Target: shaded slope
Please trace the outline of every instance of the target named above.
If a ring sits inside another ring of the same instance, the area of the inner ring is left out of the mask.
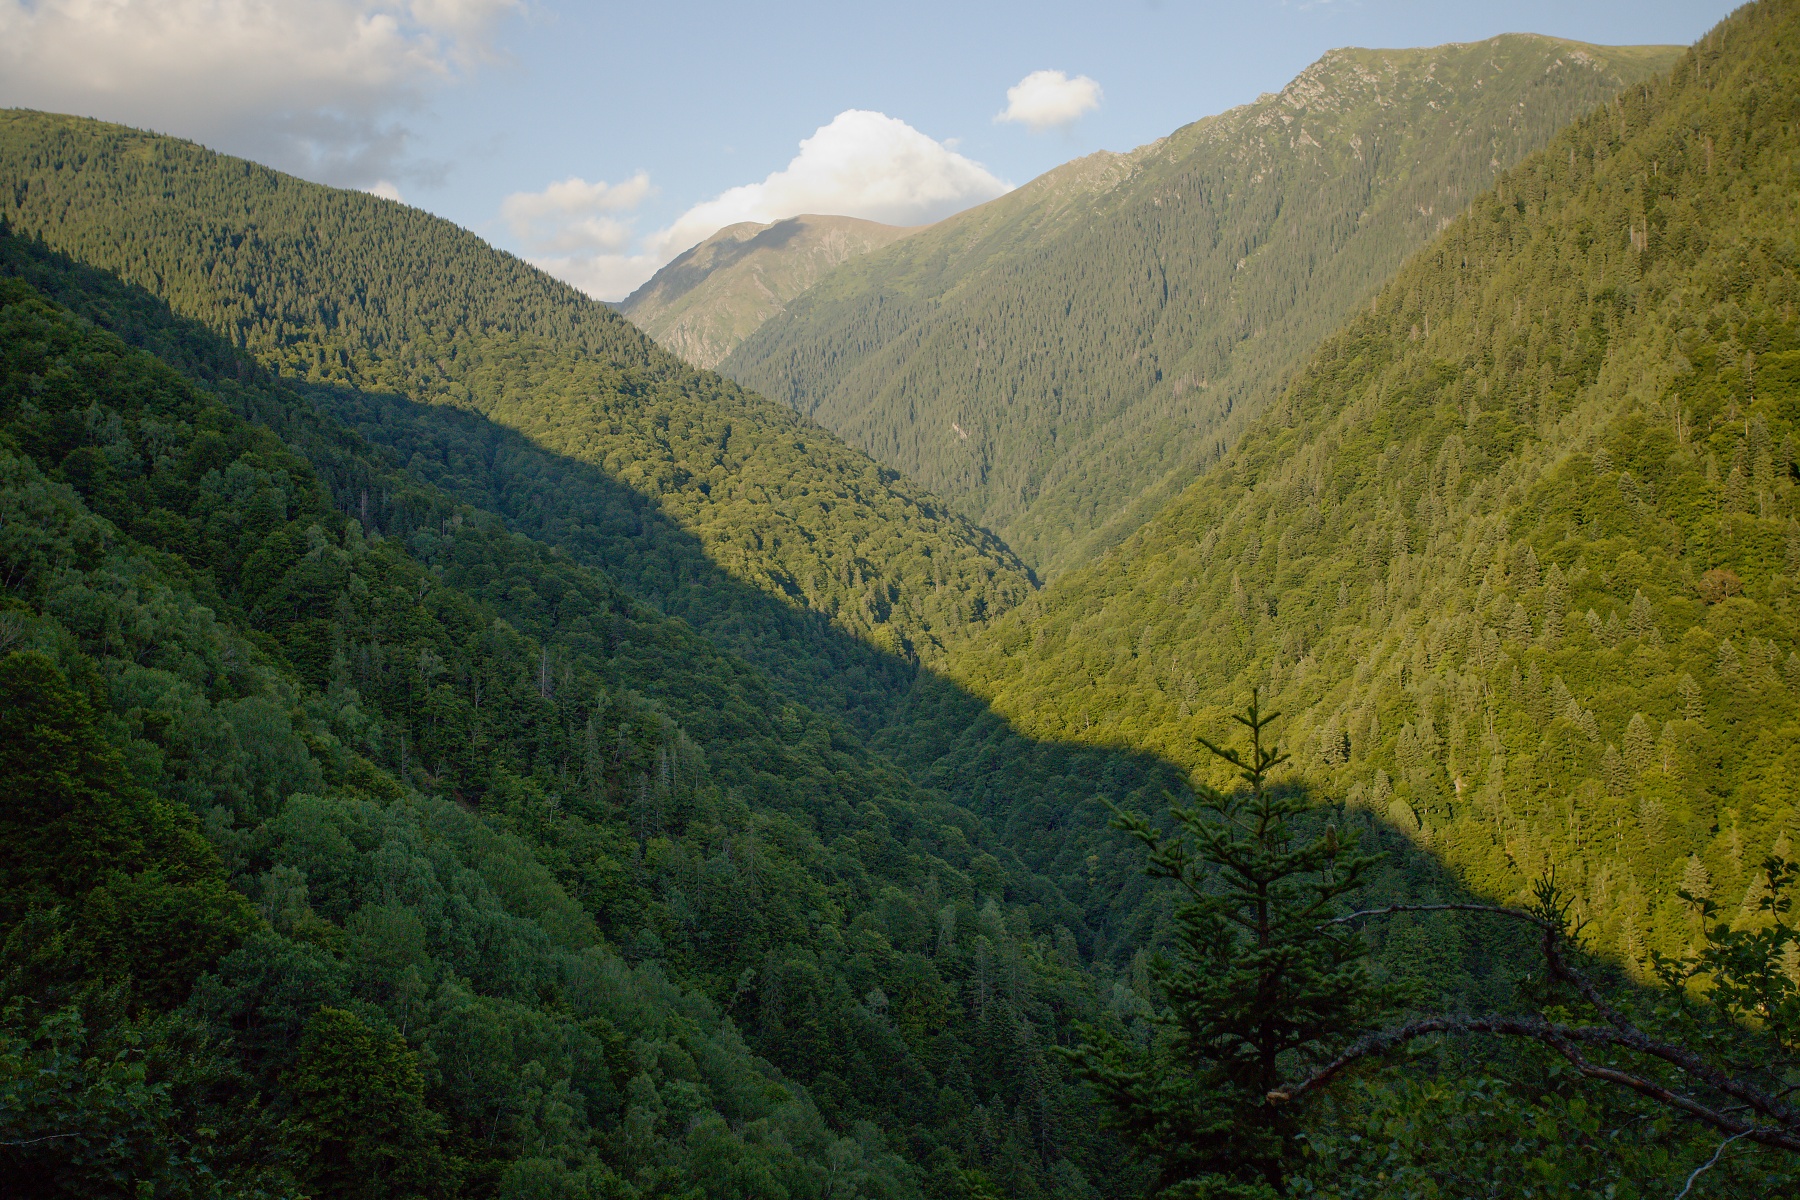
[[[1487,895],[1510,896],[1550,868],[1577,892],[1597,945],[1630,961],[1683,948],[1693,930],[1677,888],[1753,913],[1753,873],[1764,854],[1800,838],[1794,780],[1800,777],[1800,524],[1795,523],[1800,461],[1800,262],[1792,239],[1800,214],[1800,5],[1785,1],[1745,9],[1696,46],[1668,78],[1628,90],[1501,179],[1317,353],[1234,453],[1098,564],[1065,577],[958,656],[952,675],[1027,737],[1156,752],[1183,766],[1198,763],[1194,740],[1255,685],[1293,716],[1300,776],[1406,827]],[[922,774],[958,788],[989,813],[1015,813],[1012,844],[1099,912],[1110,883],[1084,855],[1104,839],[1070,829],[1092,784],[1001,729],[982,729],[945,689],[924,689],[919,726],[890,742]]]
[[[675,360],[613,312],[446,222],[372,196],[320,187],[182,142],[79,119],[12,111],[0,116],[0,216],[53,248],[139,283],[290,379],[313,384],[318,403],[354,400],[348,421],[372,415],[357,396],[422,409],[387,436],[406,437],[405,450],[462,474],[487,472],[503,449],[433,415],[440,409],[472,412],[569,465],[512,488],[498,511],[612,573],[630,592],[701,629],[767,671],[794,696],[871,723],[909,676],[905,658],[933,660],[946,633],[1005,609],[1031,590],[1030,579],[1005,547],[906,482],[785,408]]]
[[[25,278],[81,310],[79,320],[13,278],[0,278],[0,604],[8,646],[45,651],[94,698],[137,783],[203,824],[236,889],[260,906],[254,936],[236,935],[189,1012],[247,1073],[242,1109],[290,1114],[294,1042],[320,1005],[356,1009],[430,1064],[422,1094],[477,1195],[530,1158],[656,1187],[721,1186],[709,1171],[763,1170],[798,1187],[832,1162],[866,1172],[890,1195],[914,1195],[930,1170],[954,1179],[970,1114],[1050,1113],[1062,1155],[1089,1159],[1098,1143],[1042,1038],[1085,1005],[1083,981],[1053,924],[1067,906],[989,852],[979,821],[919,790],[830,719],[782,700],[762,677],[684,625],[632,600],[605,578],[423,483],[225,344],[136,290],[0,234],[0,274]],[[1039,1188],[1052,1164],[1009,1141],[1006,1169]],[[368,523],[343,511],[371,490],[387,498]],[[1006,996],[987,990],[990,956],[1007,964]],[[780,1145],[759,1150],[741,1129],[761,1120]],[[88,322],[114,326],[168,361],[131,349]],[[307,1148],[281,1159],[305,1175]]]
[[[664,348],[699,367],[714,368],[751,333],[834,267],[910,234],[914,229],[840,216],[804,215],[772,223],[743,222],[724,228],[672,260],[616,307]]]
[[[1161,480],[1187,481],[1232,442],[1244,416],[1259,411],[1305,354],[1503,169],[1619,88],[1669,66],[1675,48],[1605,49],[1527,35],[1423,50],[1334,50],[1277,94],[1197,123],[1127,155],[1098,154],[836,271],[754,335],[721,366],[731,376],[795,407],[960,505],[1041,570],[1059,570],[1092,556],[1091,541]]]

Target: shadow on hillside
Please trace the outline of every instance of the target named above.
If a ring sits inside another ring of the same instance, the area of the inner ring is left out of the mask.
[[[1034,739],[944,677],[866,644],[815,612],[795,608],[728,573],[659,503],[589,463],[556,454],[474,412],[341,388],[305,388],[320,406],[457,500],[501,515],[510,526],[606,573],[636,595],[708,634],[715,643],[764,669],[795,700],[853,727],[873,747],[922,783],[984,819],[994,839],[1054,893],[1007,897],[1038,909],[1048,923],[1078,911],[1084,952],[1125,969],[1139,950],[1165,942],[1173,927],[1174,893],[1144,876],[1141,847],[1112,829],[1102,800],[1152,814],[1166,813],[1166,795],[1189,796],[1185,771],[1162,758],[1128,750]],[[1501,1003],[1517,971],[1531,960],[1532,941],[1477,919],[1447,916],[1423,924],[1404,919],[1389,930],[1371,930],[1373,944],[1403,970],[1408,955],[1442,968],[1455,960],[1458,992]],[[1475,900],[1445,867],[1382,818],[1339,811],[1340,821],[1361,825],[1370,841],[1391,853],[1390,865],[1373,886],[1384,902],[1413,898]]]
[[[795,599],[779,597],[736,578],[709,556],[701,542],[666,512],[658,500],[614,478],[598,466],[543,449],[525,436],[471,411],[341,386],[306,384],[298,387],[319,409],[392,454],[396,462],[460,502],[500,515],[511,529],[561,549],[581,564],[602,570],[639,599],[707,634],[715,643],[760,667],[795,701],[838,717],[865,737],[892,719],[896,699],[909,688],[915,667],[833,626],[827,617]]]
[[[1126,750],[1033,739],[952,682],[859,640],[815,612],[798,608],[730,575],[659,503],[594,465],[553,453],[471,411],[281,377],[278,381],[388,453],[400,465],[461,503],[497,514],[511,527],[609,575],[629,592],[709,635],[714,643],[764,669],[792,699],[860,731],[867,742],[922,784],[983,819],[994,846],[1036,875],[1030,894],[1010,896],[1049,925],[1078,915],[1083,952],[1120,970],[1167,937],[1173,924],[1173,892],[1143,876],[1141,848],[1112,829],[1101,798],[1150,814],[1166,813],[1165,795],[1187,796],[1185,772],[1156,756]],[[193,376],[213,384],[265,374],[227,341],[145,291],[30,243],[25,254],[0,253],[0,274],[20,275],[44,294]],[[1531,953],[1530,939],[1445,914],[1443,920],[1399,923],[1375,934],[1375,946],[1399,970],[1419,962],[1457,978],[1462,997],[1499,1001]],[[1413,898],[1475,900],[1443,865],[1378,818],[1321,802],[1346,828],[1355,825],[1393,858],[1373,888],[1382,902]],[[383,534],[411,538],[423,520],[369,490],[366,478],[344,478],[311,453],[340,508]],[[252,413],[305,453],[304,440],[321,436],[290,413]]]

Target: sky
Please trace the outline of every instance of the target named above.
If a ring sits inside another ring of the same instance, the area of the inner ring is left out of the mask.
[[[729,223],[825,212],[909,225],[944,218],[1088,152],[1127,150],[1282,86],[1329,48],[1423,46],[1528,31],[1604,44],[1691,43],[1736,6],[1722,0],[1205,0],[860,3],[580,3],[575,0],[0,0],[0,104],[81,114],[174,134],[328,184],[366,189],[448,218],[605,300],[620,299],[673,256]]]

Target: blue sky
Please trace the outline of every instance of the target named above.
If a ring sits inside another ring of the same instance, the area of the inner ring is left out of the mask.
[[[1525,30],[1601,43],[1691,42],[1734,6],[1714,0],[1584,0],[1465,3],[1392,0],[1064,3],[667,3],[634,5],[557,0],[0,0],[0,102],[111,118],[188,137],[326,182],[377,189],[463,224],[609,299],[620,295],[660,262],[727,220],[832,210],[903,223],[937,218],[1094,149],[1125,150],[1282,85],[1327,49],[1340,45],[1419,46]]]

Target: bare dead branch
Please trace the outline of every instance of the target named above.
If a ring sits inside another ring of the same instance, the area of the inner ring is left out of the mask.
[[[1683,1200],[1688,1195],[1699,1176],[1716,1165],[1725,1150],[1729,1145],[1747,1135],[1740,1133],[1727,1138],[1719,1146],[1708,1161],[1695,1169],[1688,1178],[1684,1187],[1674,1200]]]
[[[74,1133],[60,1133],[56,1134],[44,1135],[39,1137],[14,1141],[0,1141],[0,1147],[21,1147],[78,1136]]]

